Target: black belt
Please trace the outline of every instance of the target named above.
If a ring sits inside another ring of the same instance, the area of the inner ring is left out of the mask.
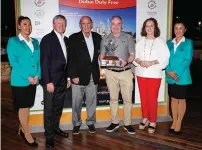
[[[108,69],[108,70],[116,72],[121,72],[126,71],[132,68],[127,68],[125,69],[118,70],[114,69]]]

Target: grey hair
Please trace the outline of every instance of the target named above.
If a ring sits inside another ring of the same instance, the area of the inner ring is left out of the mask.
[[[123,22],[123,21],[121,17],[122,16],[112,16],[111,21],[115,18],[119,19],[121,22],[122,24]]]
[[[83,17],[84,18],[88,18],[92,24],[93,22],[90,16],[82,16],[79,22],[80,25],[82,22]]]
[[[56,15],[53,19],[53,25],[57,19],[63,19],[65,22],[65,26],[67,24],[67,20],[66,20],[65,16],[61,15]]]

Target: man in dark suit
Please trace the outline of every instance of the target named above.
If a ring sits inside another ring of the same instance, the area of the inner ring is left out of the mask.
[[[54,142],[53,140],[55,133],[64,137],[68,137],[68,133],[66,133],[59,128],[59,124],[63,108],[65,98],[66,90],[70,85],[70,81],[66,79],[68,75],[67,72],[67,68],[69,59],[68,46],[68,38],[64,36],[64,34],[66,27],[66,18],[61,15],[56,15],[53,20],[53,28],[54,28],[52,32],[44,36],[40,44],[40,49],[41,77],[42,75],[41,84],[43,86],[44,96],[44,124],[46,140],[46,147],[49,148],[54,147]]]
[[[87,115],[86,124],[88,125],[90,133],[95,133],[95,128],[94,124],[96,123],[95,112],[96,114],[97,96],[97,86],[99,81],[100,75],[98,60],[99,50],[100,48],[101,36],[95,32],[91,32],[93,25],[92,19],[88,16],[83,16],[80,20],[80,27],[82,31],[74,34],[69,37],[70,60],[69,69],[69,75],[71,79],[72,83],[72,121],[74,126],[73,131],[73,135],[79,134],[79,129],[82,124],[81,115],[82,104],[84,95],[85,94],[86,99]]]

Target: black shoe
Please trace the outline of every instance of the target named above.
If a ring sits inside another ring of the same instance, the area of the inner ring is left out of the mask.
[[[96,131],[96,130],[94,126],[95,125],[88,125],[89,131],[88,129],[89,133],[95,133]]]
[[[19,133],[21,136],[21,137],[25,138],[24,132],[20,129]],[[36,138],[34,138],[32,139],[36,140]]]
[[[73,131],[73,135],[78,135],[79,134],[80,126],[74,126]]]
[[[135,129],[132,129],[134,128],[130,125],[122,127],[125,129],[123,130],[125,130],[130,134],[135,134],[136,133]]]
[[[53,148],[54,146],[54,140],[53,139],[49,139],[47,140],[46,141],[46,148]]]
[[[64,137],[68,138],[69,136],[69,134],[65,132],[58,128],[59,129],[55,130],[55,132],[56,134],[61,136]]]
[[[26,140],[25,140],[27,145],[29,145],[29,146],[37,148],[38,147],[38,143],[34,140],[34,142],[32,143],[30,143]]]
[[[34,142],[30,143],[28,142],[24,134],[20,128],[20,134],[23,138],[24,139],[26,144],[32,147],[38,147],[38,143],[35,141],[36,139],[37,138],[33,138],[34,140]]]
[[[173,131],[174,134],[177,135],[181,134],[181,131]]]
[[[24,132],[20,129],[20,131],[19,132],[22,137],[25,138]]]
[[[169,131],[169,132],[174,133],[174,129],[170,128]]]
[[[119,128],[119,124],[117,124],[111,123],[110,126],[109,125],[106,129],[106,132],[112,132],[117,129]]]

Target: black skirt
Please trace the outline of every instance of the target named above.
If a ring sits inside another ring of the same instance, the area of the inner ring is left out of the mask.
[[[189,85],[182,85],[172,84],[168,84],[168,92],[169,96],[177,99],[186,99],[187,98],[187,94],[188,88]]]
[[[14,109],[18,111],[20,107],[21,108],[31,108],[34,104],[36,92],[36,85],[28,85],[30,86],[20,87],[16,86],[12,86],[12,91],[13,101]]]

